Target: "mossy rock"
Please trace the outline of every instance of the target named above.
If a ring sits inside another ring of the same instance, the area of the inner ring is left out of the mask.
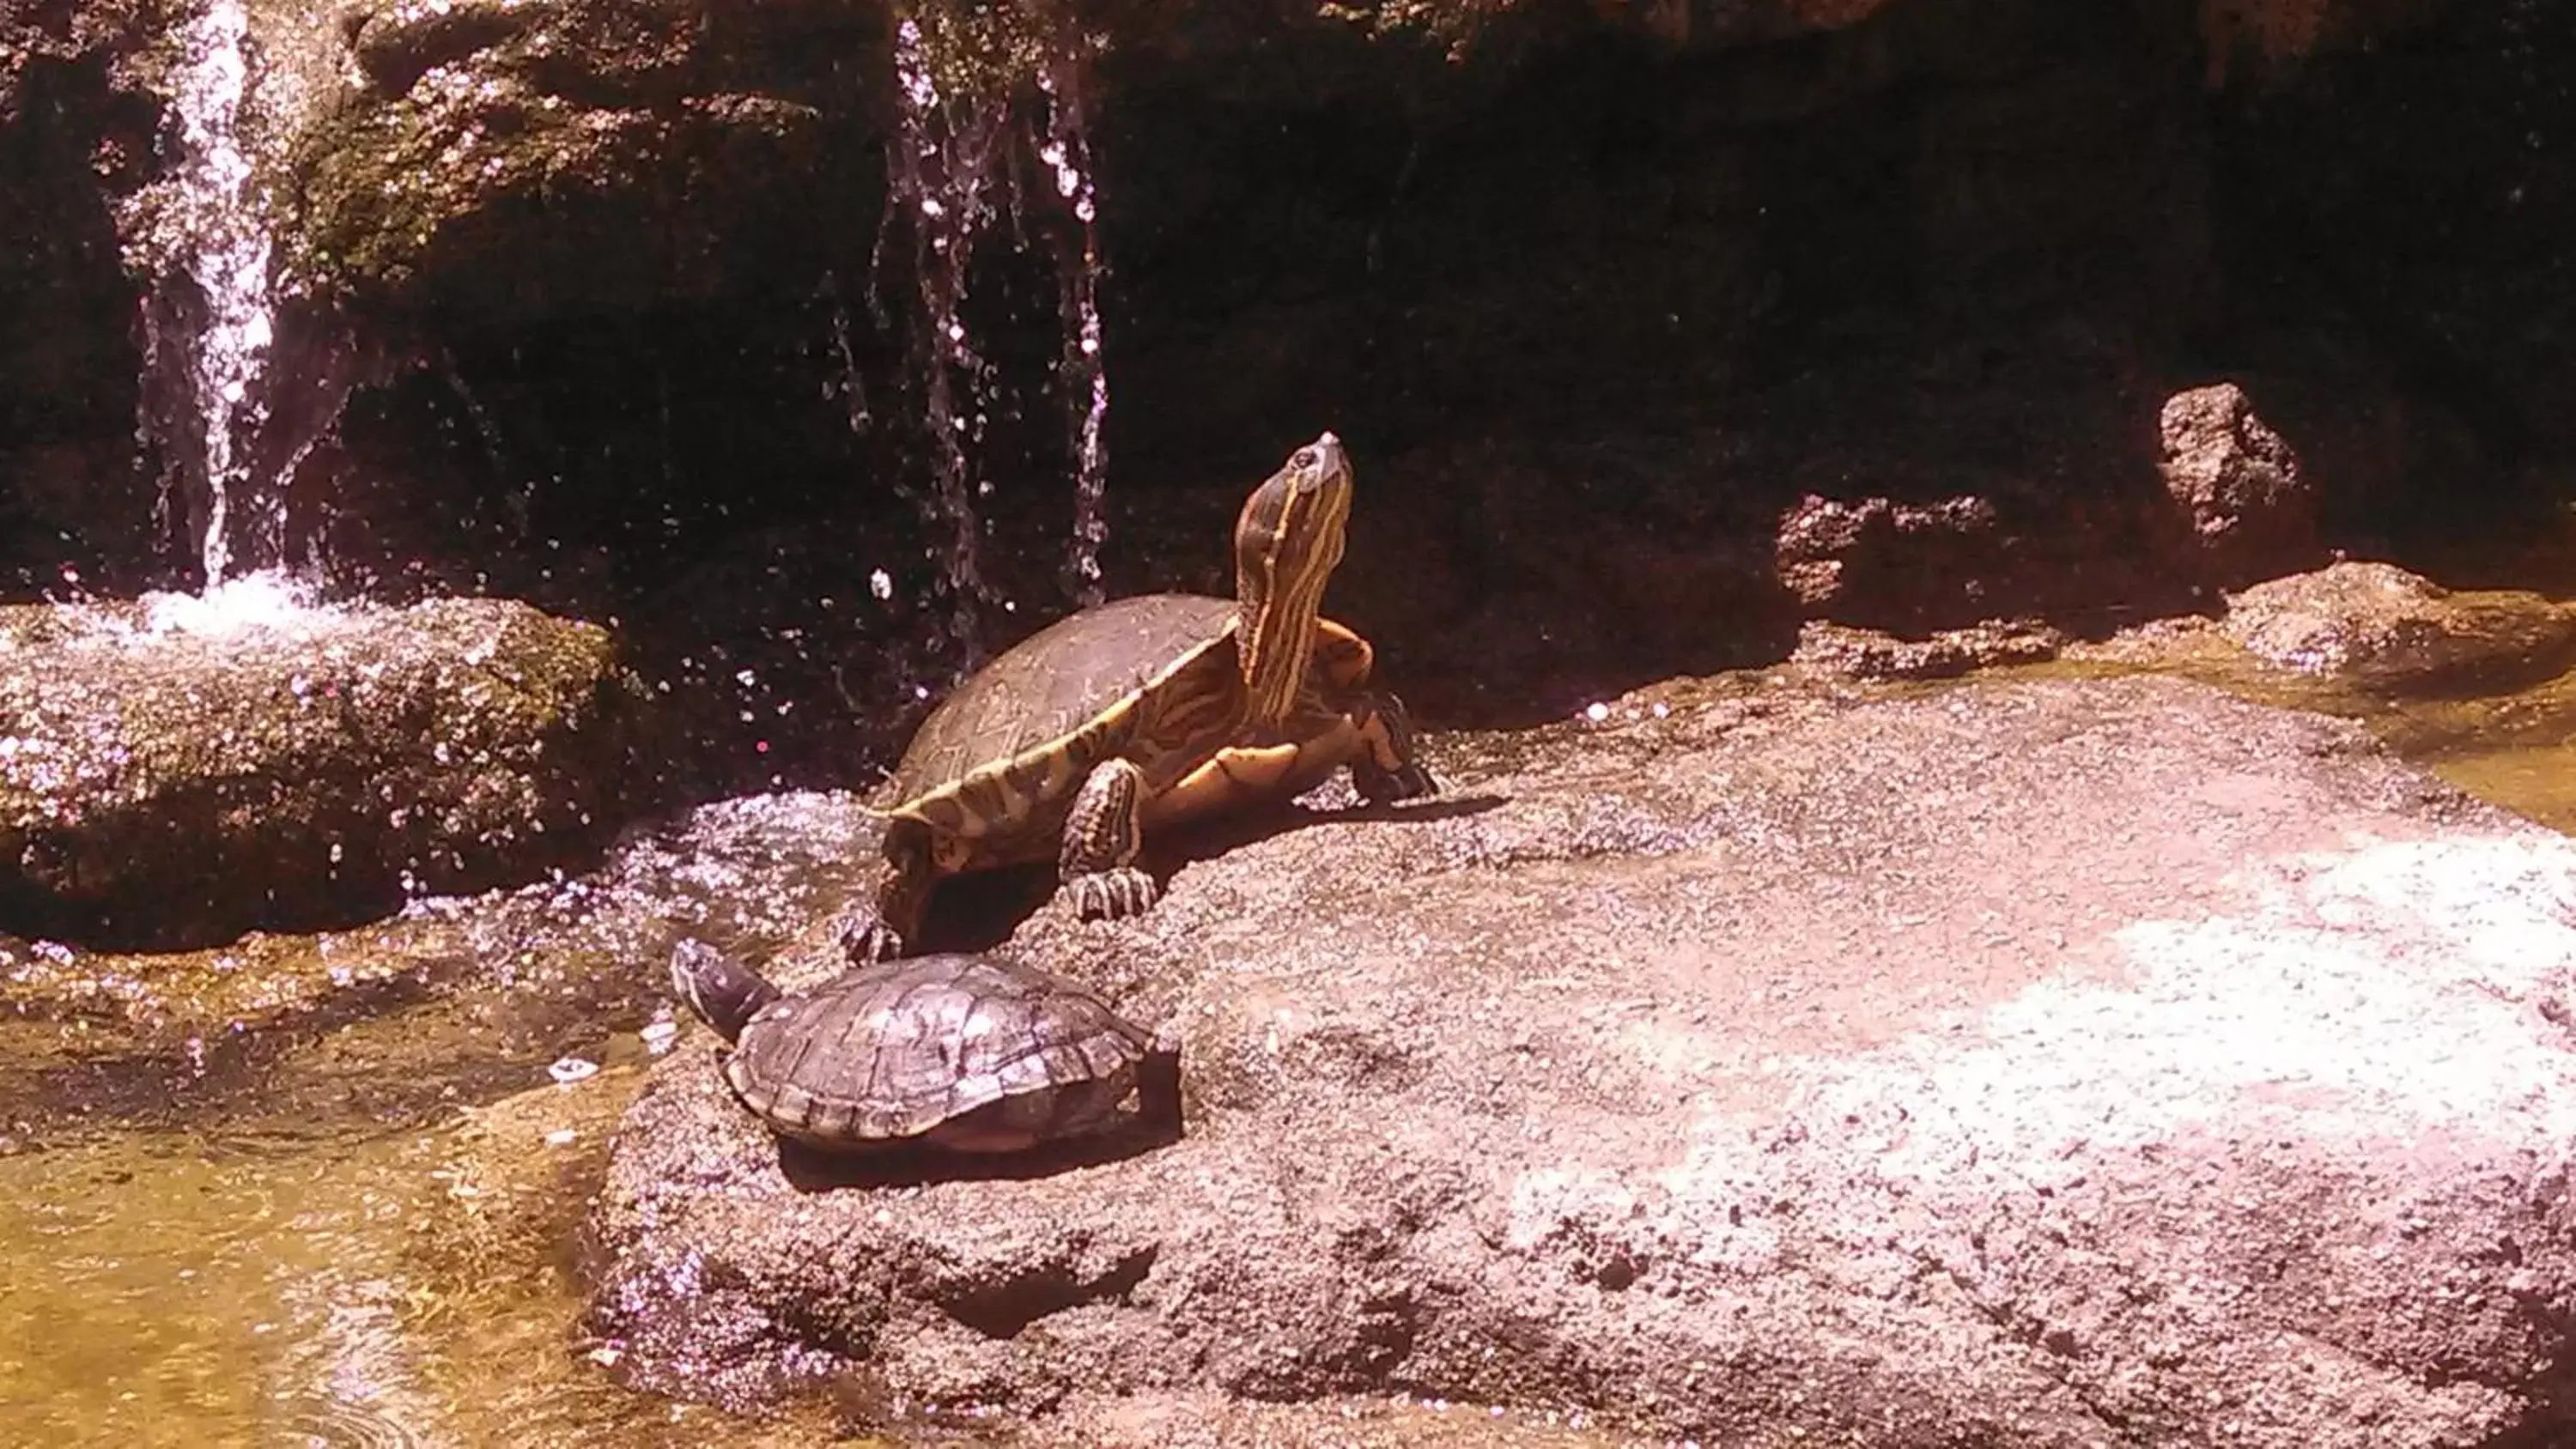
[[[330,289],[399,306],[430,303],[470,318],[622,309],[758,288],[772,272],[810,274],[761,240],[810,230],[829,237],[858,225],[835,210],[873,208],[873,152],[850,144],[849,127],[866,128],[860,71],[877,27],[863,6],[804,2],[719,18],[692,4],[561,4],[360,5],[342,19],[343,64],[354,82],[298,123],[283,155],[289,267]]]
[[[120,611],[24,606],[0,610],[0,716],[13,722],[0,742],[0,929],[110,946],[169,950],[226,940],[248,929],[306,930],[380,916],[419,890],[470,890],[529,880],[588,851],[641,802],[625,780],[644,695],[604,631],[506,600],[444,599],[402,610],[324,614],[301,626],[200,637],[151,629],[138,606]]]

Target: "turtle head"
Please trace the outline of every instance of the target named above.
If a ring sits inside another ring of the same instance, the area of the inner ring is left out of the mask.
[[[1251,721],[1274,725],[1287,717],[1302,687],[1326,585],[1342,556],[1354,484],[1348,456],[1338,438],[1328,431],[1290,455],[1282,468],[1251,493],[1237,519],[1235,539],[1240,616],[1239,645]]]
[[[672,990],[729,1043],[737,1042],[744,1027],[760,1008],[779,998],[781,993],[768,981],[711,946],[693,938],[684,938],[675,944],[670,964]]]

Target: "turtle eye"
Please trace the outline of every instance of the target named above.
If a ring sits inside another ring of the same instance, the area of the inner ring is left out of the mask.
[[[1302,472],[1310,472],[1318,466],[1320,460],[1312,446],[1300,449],[1291,459],[1292,466]]]

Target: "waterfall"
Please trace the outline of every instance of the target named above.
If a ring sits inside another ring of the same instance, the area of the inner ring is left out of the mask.
[[[184,256],[178,259],[199,294],[203,312],[193,338],[180,342],[196,452],[203,491],[200,554],[208,592],[221,588],[236,563],[235,529],[282,552],[283,499],[255,494],[247,456],[268,412],[264,376],[277,322],[270,275],[271,238],[254,191],[251,161],[242,141],[241,124],[253,81],[247,17],[240,0],[214,0],[183,32],[184,59],[171,78],[170,98],[185,149],[170,201]]]
[[[1098,289],[1103,270],[1083,85],[1088,46],[1067,20],[1033,75],[1037,106],[1023,116],[1007,94],[943,93],[919,21],[905,17],[895,33],[896,127],[888,146],[888,227],[909,236],[911,284],[905,325],[928,449],[931,486],[918,500],[935,536],[950,641],[969,668],[981,659],[978,607],[995,600],[981,558],[979,502],[993,486],[978,465],[978,449],[997,403],[995,369],[979,350],[962,314],[976,248],[1001,218],[1022,219],[1032,198],[1023,195],[1012,148],[1023,145],[1036,158],[1073,225],[1053,248],[1063,338],[1053,382],[1066,416],[1067,453],[1073,469],[1073,521],[1064,571],[1067,592],[1081,605],[1101,599],[1099,552],[1105,536],[1106,452],[1102,434],[1109,403]],[[854,425],[865,416],[853,401]]]

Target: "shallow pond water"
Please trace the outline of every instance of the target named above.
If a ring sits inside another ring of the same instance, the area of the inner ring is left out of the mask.
[[[617,1445],[865,1443],[828,1403],[756,1423],[623,1391],[580,1327],[576,1239],[611,1131],[672,1013],[657,968],[680,929],[748,950],[777,943],[848,885],[863,819],[844,799],[784,796],[719,804],[627,847],[593,876],[467,901],[426,901],[384,926],[176,958],[95,958],[0,938],[0,1415],[13,1442],[65,1445]],[[2273,671],[2188,630],[1982,678],[2169,669],[2269,702],[2350,715],[2461,788],[2562,829],[2576,828],[2576,676],[2490,697],[2387,701]],[[1354,1409],[1346,1442],[1406,1446],[1618,1442],[1596,1430],[1533,1418],[1379,1403]],[[1442,740],[1453,775],[1533,749],[1580,748],[1581,720],[1523,734]],[[1616,705],[1642,711],[1745,698],[1751,677],[1657,685]],[[1283,1442],[1315,1442],[1312,1423],[1281,1426]]]

